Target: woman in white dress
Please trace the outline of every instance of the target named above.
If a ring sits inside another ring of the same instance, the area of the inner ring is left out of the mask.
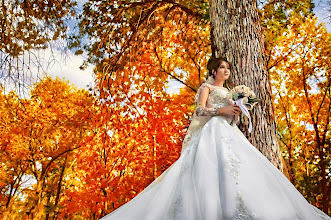
[[[309,204],[306,200],[284,175],[272,164],[251,144],[234,124],[230,125],[232,118],[237,118],[240,112],[239,108],[226,98],[228,91],[224,86],[230,75],[230,65],[225,59],[217,58],[212,58],[209,62],[207,67],[210,72],[210,76],[206,82],[202,84],[196,95],[197,107],[183,144],[180,158],[152,183],[132,200],[103,218],[105,220],[250,220],[307,220],[330,219],[327,215]]]

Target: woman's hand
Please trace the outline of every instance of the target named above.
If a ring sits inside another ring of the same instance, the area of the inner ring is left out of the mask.
[[[237,119],[238,117],[241,112],[241,111],[238,105],[234,104],[233,104],[225,107],[218,108],[218,112],[221,114],[233,115],[236,116]]]

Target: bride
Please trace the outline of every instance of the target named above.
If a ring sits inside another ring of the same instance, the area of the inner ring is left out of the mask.
[[[225,97],[229,91],[224,87],[230,75],[230,64],[223,58],[211,58],[207,66],[210,75],[207,81],[200,86],[196,96],[197,107],[183,144],[180,158],[160,176],[132,200],[103,218],[105,220],[256,220],[304,220],[331,219],[327,215],[308,203],[285,176],[272,164],[248,141],[235,124],[229,125],[233,117],[237,118],[240,113],[240,108]]]

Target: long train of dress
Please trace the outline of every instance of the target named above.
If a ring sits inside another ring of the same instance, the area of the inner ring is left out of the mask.
[[[182,152],[180,158],[152,183],[132,200],[103,218],[105,220],[256,220],[299,220],[331,219],[324,213],[315,207],[310,205],[285,176],[273,165],[253,146],[249,142],[237,127],[229,124],[230,118],[225,115],[221,116],[214,116],[216,108],[223,107],[232,103],[227,99],[228,90],[223,87],[214,86],[209,83],[203,83],[199,89],[196,96],[197,108],[193,116],[190,126],[183,142]],[[206,86],[210,88],[210,93],[205,107],[199,106],[198,102],[201,89]],[[197,116],[197,112],[201,113],[202,116]]]
[[[179,159],[158,178],[138,195],[129,202],[103,218],[103,220],[210,220],[302,220],[331,219],[325,214],[310,204],[306,200],[284,175],[259,152],[242,134],[236,126],[231,126],[226,119],[220,116],[214,116],[199,130],[192,137],[188,145],[183,151]]]

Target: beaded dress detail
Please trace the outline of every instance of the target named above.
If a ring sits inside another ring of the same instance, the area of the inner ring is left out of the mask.
[[[197,106],[195,111],[192,117],[191,122],[186,135],[183,142],[182,146],[182,150],[187,146],[191,139],[192,135],[203,127],[212,116],[214,116],[218,115],[217,108],[226,106],[232,103],[226,98],[226,94],[229,93],[227,89],[223,87],[218,87],[207,83],[203,83],[200,87],[195,97],[195,101]],[[209,96],[208,98],[206,107],[201,107],[199,104],[199,100],[200,92],[204,87],[208,87],[210,92],[209,91]],[[225,115],[222,116],[229,121],[233,119],[229,116]]]
[[[181,155],[177,161],[132,200],[103,218],[105,220],[308,220],[331,219],[321,211],[310,205],[285,176],[250,143],[236,126],[229,123],[232,118],[226,115],[218,115],[216,108],[232,104],[226,97],[228,92],[225,88],[213,86],[207,83],[203,83],[196,95],[197,107],[183,143]],[[206,86],[210,89],[206,108],[198,105],[200,90]]]

